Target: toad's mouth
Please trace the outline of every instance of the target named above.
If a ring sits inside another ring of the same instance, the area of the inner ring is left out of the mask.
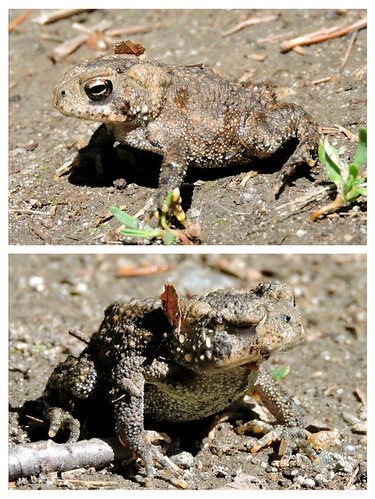
[[[257,372],[259,371],[259,365],[257,364],[251,363],[247,363],[241,366],[250,371]]]
[[[251,371],[258,372],[260,364],[276,354],[283,353],[295,348],[305,341],[303,338],[299,338],[294,341],[278,346],[272,345],[259,348],[256,352],[249,352],[245,356],[243,351],[239,350],[232,351],[228,358],[217,360],[215,366],[216,369],[232,369],[237,367],[241,367]]]
[[[272,354],[273,355],[277,353],[277,354],[287,352],[299,346],[305,342],[305,338],[301,337],[292,342],[283,344],[273,349]]]

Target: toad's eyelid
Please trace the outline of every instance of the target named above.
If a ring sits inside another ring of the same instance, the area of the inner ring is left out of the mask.
[[[111,72],[107,71],[103,71],[91,75],[87,75],[82,78],[81,79],[79,84],[84,85],[91,81],[93,81],[103,79],[107,79],[112,81],[116,79],[116,75],[115,75]]]

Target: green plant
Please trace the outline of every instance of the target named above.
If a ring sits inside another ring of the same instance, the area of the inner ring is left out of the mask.
[[[175,238],[172,232],[163,228],[154,228],[145,223],[140,224],[139,219],[133,217],[127,213],[120,210],[119,208],[112,206],[110,210],[114,216],[121,224],[125,225],[126,228],[121,230],[122,234],[129,237],[137,237],[150,239],[157,238],[161,239],[167,244],[173,244]]]
[[[169,245],[173,244],[175,240],[175,236],[168,226],[167,223],[167,214],[173,198],[173,191],[170,191],[167,196],[165,203],[167,210],[161,212],[160,219],[160,224],[161,228],[156,228],[156,229],[145,223],[140,224],[140,222],[137,218],[133,217],[127,213],[122,211],[118,208],[113,206],[110,209],[115,218],[126,227],[121,232],[123,235],[131,237],[138,237],[150,239],[157,238],[162,239],[164,243]]]
[[[353,161],[349,164],[343,159],[339,155],[336,149],[325,139],[324,143],[320,144],[318,151],[320,161],[325,165],[328,176],[336,186],[337,190],[337,195],[335,200],[331,203],[314,212],[311,216],[311,221],[315,221],[319,216],[323,214],[351,203],[356,200],[359,196],[367,196],[367,187],[365,186],[366,178],[357,178],[359,169],[367,161],[367,130],[363,127],[359,127],[359,144]]]
[[[270,370],[270,374],[272,375],[274,379],[278,381],[284,377],[289,373],[290,367],[288,366],[280,366],[282,367],[272,369]]]

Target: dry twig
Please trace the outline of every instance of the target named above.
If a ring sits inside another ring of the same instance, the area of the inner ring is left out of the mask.
[[[275,15],[270,15],[257,18],[250,18],[240,23],[233,28],[221,34],[222,37],[225,37],[231,35],[236,32],[248,26],[264,23],[276,21],[280,16],[280,14],[273,14]]]
[[[59,10],[51,11],[45,14],[42,14],[40,17],[36,18],[34,22],[41,25],[52,23],[58,20],[73,16],[82,12],[93,10],[94,9],[61,9]]]
[[[125,28],[108,30],[112,23],[106,20],[102,20],[102,21],[92,26],[88,26],[78,23],[74,23],[72,27],[82,32],[77,36],[64,42],[53,50],[49,56],[53,62],[57,62],[72,53],[85,43],[91,50],[105,50],[116,43],[114,37],[119,36],[143,32],[146,32],[150,29],[145,25],[140,25],[132,26]]]
[[[123,277],[146,276],[151,275],[157,273],[169,271],[175,267],[167,264],[161,264],[159,265],[150,265],[130,266],[122,267],[118,268],[117,273],[118,276]]]
[[[348,482],[345,487],[345,490],[351,489],[350,488],[359,471],[359,466],[357,466],[357,467],[352,474]]]
[[[58,444],[51,440],[28,443],[16,446],[10,449],[9,454],[9,481],[15,480],[21,477],[25,477],[42,473],[48,473],[56,471],[66,471],[75,469],[92,467],[99,468],[105,467],[114,461],[130,457],[131,453],[129,449],[124,447],[117,438],[112,438],[104,439],[95,438],[88,440],[83,440],[78,442],[62,444]]]
[[[360,388],[356,388],[355,392],[354,392],[357,397],[363,405],[363,406],[367,408],[367,400],[365,391]]]
[[[9,213],[15,213],[26,214],[44,216],[50,216],[50,213],[48,212],[39,211],[31,209],[23,208],[10,208],[9,211]]]
[[[333,127],[344,134],[347,138],[356,142],[359,143],[359,137],[351,132],[349,130],[342,126],[338,124],[334,124]]]
[[[327,76],[329,77],[324,77],[311,81],[312,86],[313,85],[317,85],[319,84],[328,82],[332,80],[332,76]]]
[[[46,245],[52,244],[51,243],[50,237],[45,234],[42,230],[35,225],[32,221],[28,219],[27,222],[28,226],[43,240]]]
[[[285,40],[280,43],[280,48],[282,52],[286,52],[292,49],[297,46],[306,45],[317,43],[345,35],[350,32],[354,30],[358,30],[363,28],[367,26],[367,17],[366,17],[346,27],[342,27],[342,25],[337,26],[329,28],[323,28],[314,32],[309,33],[293,39],[289,40]]]
[[[9,32],[10,32],[17,26],[27,19],[32,12],[33,9],[28,9],[27,11],[17,18],[12,21],[9,25]]]
[[[82,342],[86,344],[87,346],[90,342],[90,336],[87,335],[76,328],[71,327],[71,328],[68,329],[68,334]]]
[[[325,196],[337,189],[334,185],[328,185],[316,191],[310,192],[298,198],[278,206],[277,205],[276,209],[279,213],[281,209],[286,208],[293,206],[295,207],[293,211],[282,213],[279,216],[290,215],[298,212],[312,201],[317,201],[321,197]]]
[[[328,213],[332,211],[335,211],[343,206],[343,202],[341,193],[338,193],[335,199],[330,203],[313,212],[311,216],[310,217],[310,222],[314,222],[323,214]]]

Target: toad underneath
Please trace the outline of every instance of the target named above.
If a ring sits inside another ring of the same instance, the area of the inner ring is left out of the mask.
[[[54,90],[53,104],[64,115],[103,123],[93,135],[87,147],[80,150],[77,161],[92,153],[98,170],[102,170],[102,160],[99,150],[117,141],[121,144],[163,155],[160,173],[158,190],[153,206],[148,215],[158,214],[160,210],[167,211],[165,200],[169,191],[173,191],[175,200],[179,198],[179,189],[189,166],[216,168],[234,164],[248,164],[254,159],[271,157],[287,142],[294,140],[299,144],[280,171],[280,177],[275,190],[279,192],[301,163],[314,164],[321,130],[304,110],[294,104],[278,104],[271,88],[264,84],[259,85],[234,83],[199,65],[174,66],[154,61],[143,61],[133,54],[116,54],[83,61],[68,71]],[[184,221],[184,212],[177,210],[176,215],[179,220]]]
[[[61,427],[70,428],[70,443],[80,438],[80,422],[75,416],[76,406],[83,400],[97,400],[97,409],[92,412],[99,415],[104,403],[113,410],[116,436],[145,464],[148,485],[153,481],[155,463],[172,476],[178,485],[185,486],[180,476],[181,471],[152,443],[144,425],[145,416],[156,422],[184,422],[198,420],[220,413],[251,390],[255,392],[276,418],[278,424],[268,427],[269,432],[251,447],[253,453],[276,440],[283,441],[281,466],[287,464],[295,447],[300,447],[313,459],[317,456],[304,434],[302,418],[297,407],[280,385],[261,364],[271,356],[294,348],[302,342],[305,332],[300,315],[295,309],[293,292],[289,286],[276,281],[259,284],[254,290],[218,290],[205,296],[179,297],[174,287],[168,283],[160,298],[114,302],[108,307],[99,330],[87,340],[87,345],[78,358],[71,355],[56,367],[49,379],[43,395],[45,416],[49,422],[49,436],[53,438]]]

